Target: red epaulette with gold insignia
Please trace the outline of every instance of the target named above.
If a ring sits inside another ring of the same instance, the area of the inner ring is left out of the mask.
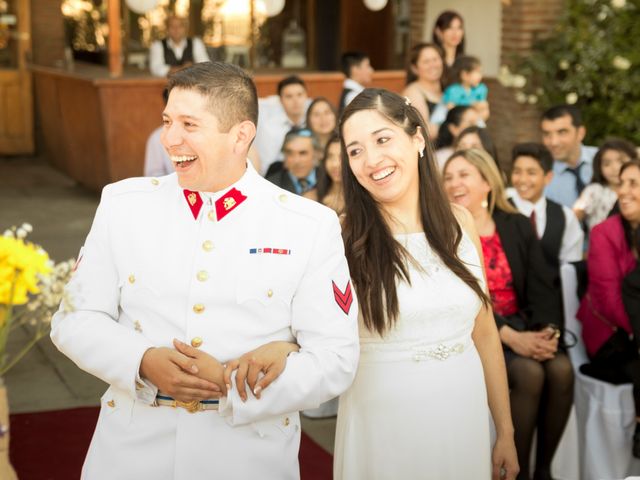
[[[199,193],[185,189],[183,192],[188,204],[194,218],[197,219],[200,211],[203,205],[203,201]]]
[[[219,221],[245,201],[247,197],[234,187],[221,197],[215,202],[215,207],[217,219]]]

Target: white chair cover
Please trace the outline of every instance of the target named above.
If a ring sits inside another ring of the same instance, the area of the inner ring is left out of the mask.
[[[575,370],[575,393],[574,402],[578,427],[581,479],[588,480],[617,480],[634,475],[640,475],[640,460],[633,457],[631,453],[631,441],[635,426],[635,412],[633,401],[631,384],[617,386],[586,376],[579,372],[579,365],[589,362],[581,335],[581,324],[576,318],[579,302],[577,295],[577,281],[575,269],[572,265],[562,265],[561,276],[566,328],[576,334],[579,343],[568,351]]]
[[[580,476],[579,433],[577,422],[576,408],[573,405],[565,429],[553,459],[551,467],[552,478],[559,480],[582,480]],[[534,461],[530,464],[534,465]]]

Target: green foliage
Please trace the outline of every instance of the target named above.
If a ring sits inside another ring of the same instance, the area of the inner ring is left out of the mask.
[[[527,84],[523,89],[528,95],[536,95],[542,108],[564,103],[575,103],[581,107],[587,131],[586,143],[598,145],[605,137],[618,136],[640,144],[640,0],[567,0],[564,14],[550,35],[536,42],[531,56],[517,60],[516,71],[527,78]]]

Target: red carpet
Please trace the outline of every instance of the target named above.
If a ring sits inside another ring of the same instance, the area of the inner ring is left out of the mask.
[[[71,480],[79,478],[81,468],[98,416],[98,408],[94,407],[34,413],[16,414],[10,417],[11,429],[10,458],[20,480]],[[324,450],[303,433],[299,457],[302,480],[330,480],[332,476],[332,457]]]

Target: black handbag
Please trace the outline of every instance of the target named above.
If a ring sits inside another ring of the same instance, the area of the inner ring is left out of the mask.
[[[622,290],[621,294],[626,313],[627,313],[634,337],[634,342],[636,347],[640,352],[640,263],[637,263],[635,268],[623,278],[622,285]]]
[[[587,293],[587,305],[590,311],[603,323],[612,329],[612,334],[597,352],[598,359],[605,361],[609,359],[632,359],[637,352],[632,337],[624,329],[617,326],[608,320],[595,309],[592,304],[591,296]]]

